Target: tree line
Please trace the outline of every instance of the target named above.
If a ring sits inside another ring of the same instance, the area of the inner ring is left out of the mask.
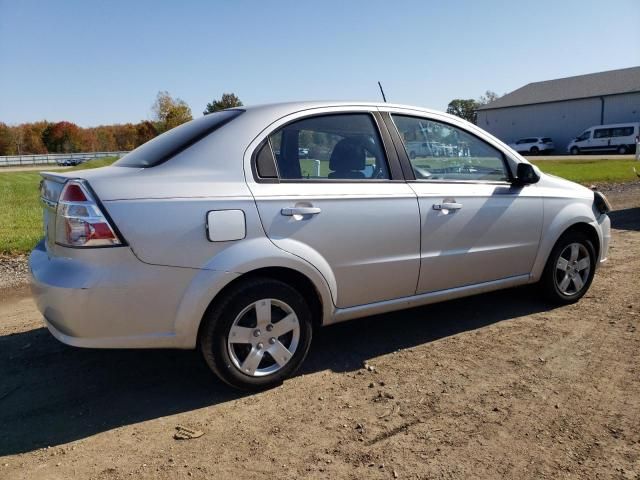
[[[0,156],[57,153],[68,153],[106,151],[128,151],[181,124],[193,119],[191,109],[182,99],[172,97],[167,91],[160,91],[152,107],[153,119],[133,123],[106,125],[85,128],[68,121],[50,122],[45,120],[11,126],[0,121]],[[221,98],[208,103],[203,114],[243,105],[240,100],[234,93],[224,93]]]
[[[54,153],[67,153],[105,151],[126,151],[131,150],[167,131],[193,119],[192,110],[184,100],[172,97],[167,91],[159,91],[151,108],[153,115],[152,120],[145,120],[135,123],[117,124],[83,128],[69,121],[51,122],[45,120],[12,126],[0,121],[0,155],[20,155]],[[491,102],[501,97],[488,89],[485,94],[478,99],[454,99],[448,104],[447,112],[458,116],[475,124],[477,120],[477,107]],[[224,93],[221,98],[208,103],[203,111],[204,115],[228,108],[243,106],[242,101],[233,93]]]

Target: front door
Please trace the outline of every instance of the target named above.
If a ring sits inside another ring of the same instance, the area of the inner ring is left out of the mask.
[[[416,195],[404,181],[396,180],[389,165],[375,118],[370,112],[313,115],[288,123],[270,135],[259,156],[274,154],[278,178],[270,183],[260,182],[250,183],[266,233],[275,245],[314,264],[320,271],[331,272],[335,279],[334,299],[337,307],[343,308],[413,295],[417,284],[420,265],[419,247],[420,239],[420,222]]]
[[[541,197],[537,194],[535,185],[517,188],[510,185],[508,168],[502,152],[482,139],[458,127],[435,120],[404,115],[391,115],[403,140],[412,138],[417,130],[427,130],[433,139],[447,146],[445,155],[418,157],[409,160],[417,178],[411,185],[418,195],[421,215],[421,269],[417,293],[433,292],[530,274],[537,253],[542,225],[543,206]]]

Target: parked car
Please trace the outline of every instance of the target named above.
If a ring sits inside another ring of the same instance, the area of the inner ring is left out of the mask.
[[[526,137],[518,140],[514,143],[508,145],[519,153],[535,155],[542,154],[550,154],[556,149],[552,139],[548,137]]]
[[[567,147],[567,152],[573,155],[589,152],[615,152],[619,154],[623,154],[634,153],[636,148],[636,139],[640,134],[640,123],[621,123],[617,124],[601,125],[591,127],[587,129],[581,134],[569,143]]]
[[[230,385],[246,389],[261,389],[277,384],[300,368],[310,346],[314,327],[520,285],[539,284],[546,298],[565,305],[583,297],[599,264],[606,259],[610,236],[609,207],[604,195],[557,177],[546,175],[487,132],[457,117],[420,108],[377,104],[316,102],[235,108],[203,116],[154,138],[108,167],[81,171],[42,173],[41,191],[46,236],[31,253],[30,266],[34,298],[52,335],[68,345],[93,348],[199,348],[212,371]],[[446,139],[452,147],[428,165],[412,160],[403,141],[426,123],[431,134]],[[313,175],[302,175],[300,148],[324,148],[331,153]]]
[[[80,158],[67,157],[67,158],[60,159],[56,161],[57,165],[60,166],[76,166],[83,162]]]

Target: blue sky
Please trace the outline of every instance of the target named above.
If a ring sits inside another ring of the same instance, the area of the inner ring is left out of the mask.
[[[576,1],[422,1],[398,0],[246,1],[0,0],[0,120],[11,124],[46,119],[51,121],[68,120],[83,126],[140,121],[151,117],[151,106],[158,90],[166,90],[189,103],[195,116],[199,116],[208,101],[232,90],[247,104],[306,99],[380,100],[376,82],[381,80],[390,101],[444,110],[452,98],[478,98],[487,88],[503,94],[530,82],[640,65],[640,0]]]

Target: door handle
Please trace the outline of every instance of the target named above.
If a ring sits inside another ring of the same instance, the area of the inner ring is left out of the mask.
[[[292,207],[288,208],[281,208],[281,215],[285,216],[304,215],[315,215],[321,213],[321,209],[317,207]]]
[[[464,206],[460,203],[448,202],[444,202],[441,204],[433,204],[433,209],[436,210],[459,210]]]

